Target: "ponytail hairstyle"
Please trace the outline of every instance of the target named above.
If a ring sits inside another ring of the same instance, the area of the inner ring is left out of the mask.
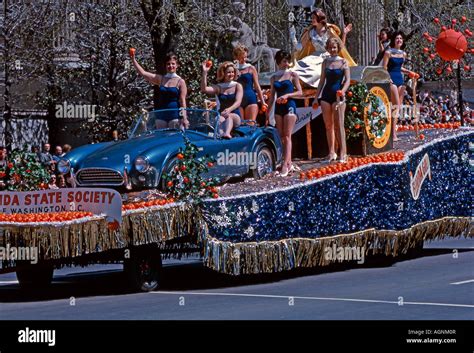
[[[239,59],[242,53],[246,52],[248,54],[249,51],[247,47],[241,44],[238,45],[238,46],[234,48],[233,53],[233,58],[237,60]]]
[[[315,16],[318,22],[323,24],[325,27],[327,24],[327,18],[325,14],[321,8],[316,8],[318,9],[313,10],[311,14],[313,16]]]

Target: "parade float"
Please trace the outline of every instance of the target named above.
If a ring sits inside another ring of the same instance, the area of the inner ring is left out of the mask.
[[[308,160],[300,162],[301,172],[285,178],[276,177],[271,173],[230,183],[218,184],[205,176],[216,164],[199,154],[199,148],[192,144],[183,142],[182,149],[166,157],[175,159],[171,169],[164,169],[163,181],[154,175],[163,192],[152,190],[131,191],[126,188],[138,167],[146,166],[146,159],[128,161],[123,173],[115,173],[112,179],[122,178],[113,189],[96,189],[90,184],[68,189],[46,190],[45,180],[40,181],[39,187],[0,192],[0,249],[37,248],[39,262],[35,264],[15,260],[4,250],[0,272],[16,271],[21,285],[45,284],[51,280],[53,269],[66,265],[85,265],[95,263],[122,262],[136,288],[146,291],[158,288],[161,258],[199,252],[204,265],[216,271],[231,275],[258,274],[329,265],[335,259],[326,257],[327,249],[353,247],[364,248],[366,255],[379,254],[396,257],[423,246],[423,241],[455,237],[472,237],[472,159],[474,130],[458,123],[424,124],[399,132],[400,141],[393,144],[388,74],[380,68],[354,67],[351,71],[352,85],[348,93],[346,120],[347,137],[358,141],[359,152],[353,152],[347,163],[324,163],[311,157],[311,132],[307,127],[319,114],[310,105],[312,91],[306,91],[299,109],[297,127],[307,128]],[[19,163],[2,172],[20,184],[31,166]],[[206,120],[200,141],[212,139],[216,145],[216,128]],[[111,174],[100,168],[87,176],[89,180]],[[275,170],[279,159],[278,151],[267,148],[273,155],[271,170]],[[236,144],[247,135],[241,131],[231,141]],[[216,112],[200,110],[201,116],[208,117]],[[74,180],[81,171],[76,170],[71,173]],[[261,160],[268,164],[268,154]]]
[[[268,273],[304,267],[324,266],[332,262],[323,255],[327,247],[365,247],[367,255],[381,253],[390,256],[397,256],[422,245],[424,241],[449,237],[472,236],[472,196],[470,154],[473,149],[473,130],[452,124],[437,126],[423,126],[424,139],[415,138],[414,131],[400,132],[401,141],[398,150],[351,158],[344,164],[309,163],[300,174],[287,178],[267,177],[258,180],[246,179],[240,182],[211,187],[200,181],[202,188],[197,188],[201,202],[196,202],[187,195],[182,201],[177,201],[181,192],[174,193],[176,198],[157,197],[153,192],[128,197],[128,201],[122,204],[122,198],[115,190],[83,188],[21,192],[2,192],[0,200],[3,212],[0,216],[0,248],[37,247],[39,264],[16,263],[3,257],[2,272],[16,270],[21,283],[30,284],[51,280],[52,268],[67,265],[86,265],[90,263],[124,261],[125,268],[132,276],[140,289],[148,291],[157,287],[161,255],[178,256],[197,251],[201,253],[204,265],[214,270],[231,275]],[[175,180],[195,177],[178,167]],[[48,205],[53,213],[44,211]],[[183,158],[181,162],[186,164],[189,159]],[[6,212],[17,208],[16,213]]]

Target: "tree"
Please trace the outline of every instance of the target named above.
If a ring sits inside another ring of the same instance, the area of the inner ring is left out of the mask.
[[[75,132],[87,132],[89,141],[98,142],[110,138],[111,130],[118,129],[123,136],[134,117],[141,109],[150,105],[150,86],[142,80],[138,80],[128,55],[129,48],[133,45],[148,46],[150,38],[137,0],[130,0],[127,6],[106,2],[95,3],[87,2],[54,2],[54,6],[50,9],[50,18],[48,25],[54,29],[54,36],[49,35],[47,45],[51,51],[40,80],[44,81],[45,89],[35,96],[38,104],[48,110],[48,117],[51,140],[60,135],[65,127],[78,126]],[[67,120],[56,117],[57,108],[65,102],[75,105],[89,105],[96,108],[94,119],[79,117]],[[141,57],[147,62],[153,57],[144,49]]]
[[[91,123],[86,121],[83,125],[89,132],[94,141],[103,140],[110,135],[110,131],[116,129],[123,135],[133,119],[134,115],[139,113],[141,109],[150,105],[150,86],[142,80],[138,79],[129,57],[129,48],[135,46],[140,48],[140,57],[146,64],[150,64],[153,57],[147,48],[151,42],[147,27],[143,20],[138,1],[132,0],[125,6],[111,2],[94,4],[86,2],[79,4],[77,11],[78,15],[75,32],[74,48],[83,62],[86,63],[86,68],[81,73],[87,83],[83,92],[83,99],[98,107],[99,111],[98,117]]]
[[[4,134],[6,147],[11,150],[14,139],[15,132],[12,127],[12,107],[24,101],[31,101],[33,97],[23,90],[17,90],[16,94],[12,95],[12,88],[21,84],[27,84],[36,80],[44,74],[44,68],[49,56],[50,47],[45,43],[53,36],[52,27],[47,26],[52,3],[46,0],[41,4],[34,2],[28,3],[24,1],[12,0],[3,0],[3,23],[0,30],[1,35],[0,48],[3,59],[2,68],[4,72],[5,81],[3,93],[4,102],[3,113],[5,124]]]

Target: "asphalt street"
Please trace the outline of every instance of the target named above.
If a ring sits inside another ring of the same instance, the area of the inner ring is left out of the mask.
[[[183,260],[168,260],[164,262],[162,287],[158,290],[148,293],[135,293],[127,289],[121,265],[98,265],[57,270],[51,288],[26,292],[20,290],[14,273],[0,275],[0,320],[105,320],[196,320],[228,320],[252,319],[301,320],[474,320],[474,239],[447,239],[442,241],[426,243],[422,253],[418,257],[394,260],[386,257],[369,259],[362,265],[356,263],[340,264],[319,269],[298,270],[275,274],[233,277],[216,273],[202,266],[197,257]]]

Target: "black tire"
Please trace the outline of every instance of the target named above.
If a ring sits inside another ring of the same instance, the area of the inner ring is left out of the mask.
[[[158,289],[161,283],[161,270],[162,266],[161,255],[157,248],[133,248],[130,253],[130,259],[126,259],[124,262],[124,271],[133,290],[137,291],[148,292]]]
[[[261,179],[266,175],[271,173],[275,171],[275,164],[274,155],[272,149],[267,146],[268,145],[263,143],[258,146],[256,150],[257,156],[256,155],[257,166],[251,170],[252,172],[252,176],[256,179]]]
[[[54,272],[54,266],[49,263],[44,263],[32,264],[28,262],[19,261],[17,264],[18,267],[16,271],[17,278],[21,287],[24,288],[37,288],[46,287],[51,284]]]

